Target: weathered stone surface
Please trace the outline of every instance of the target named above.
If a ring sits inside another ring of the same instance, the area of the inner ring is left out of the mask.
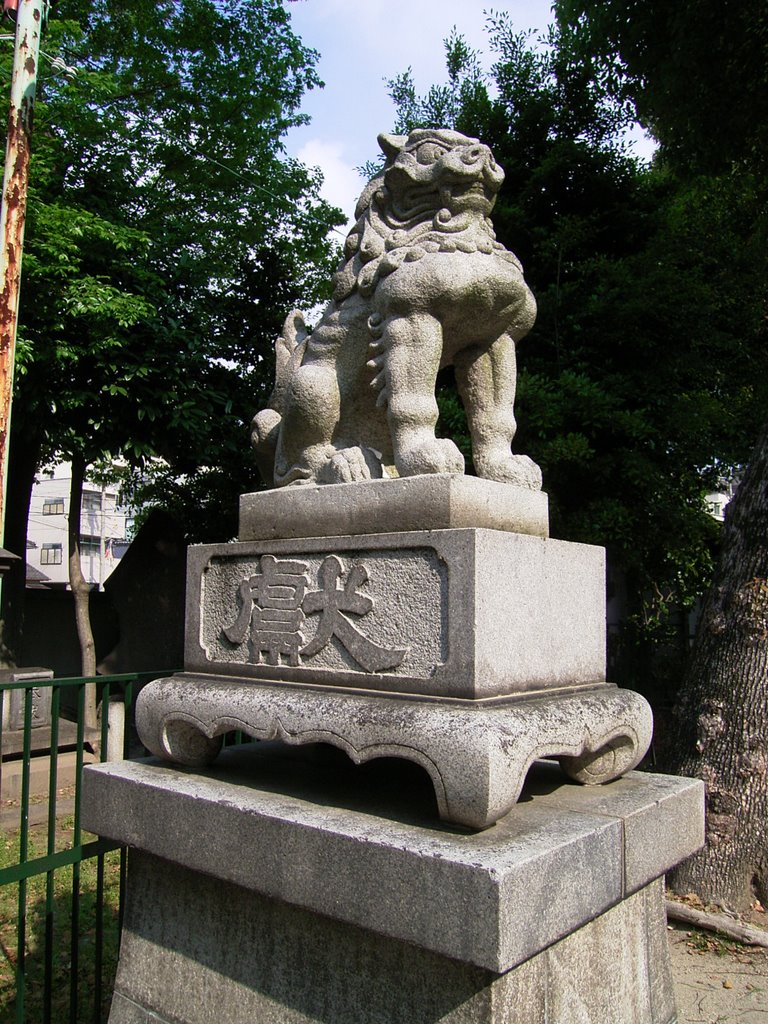
[[[496,241],[489,216],[504,175],[487,147],[454,131],[416,130],[409,137],[379,136],[386,164],[365,188],[356,208],[357,223],[347,237],[343,259],[334,279],[333,299],[310,337],[300,312],[291,312],[276,346],[276,384],[268,408],[256,414],[251,435],[265,478],[276,485],[347,482],[384,476],[464,472],[464,459],[453,441],[434,437],[438,413],[434,391],[438,368],[453,364],[471,435],[474,466],[478,476],[539,490],[542,474],[529,458],[510,453],[515,430],[516,343],[528,333],[535,319],[535,303],[516,257]]]
[[[3,705],[2,724],[3,730],[16,731],[23,731],[25,722],[26,689],[15,689],[9,691]],[[51,718],[51,688],[45,687],[32,687],[30,696],[31,704],[31,725],[32,729],[50,726]],[[14,683],[19,682],[47,681],[53,678],[53,671],[47,668],[37,667],[17,668],[0,670],[0,682]],[[7,754],[5,739],[3,735],[3,752]]]
[[[432,474],[406,478],[357,481],[354,485],[305,486],[244,494],[240,499],[239,540],[243,541],[306,537],[322,537],[475,527],[548,537],[548,498],[543,492],[457,474]]]
[[[676,1019],[660,881],[627,895],[637,883],[637,854],[654,879],[697,845],[703,823],[703,787],[698,781],[637,774],[597,790],[552,787],[551,765],[537,764],[525,800],[488,832],[471,836],[431,826],[413,779],[388,767],[378,775],[378,790],[355,769],[332,761],[306,761],[306,752],[260,744],[225,752],[221,765],[204,772],[174,772],[152,763],[103,764],[85,771],[84,826],[134,847],[129,863],[129,898],[110,1024],[238,1024],[243,1019],[285,1024],[434,1024],[673,1024]],[[685,823],[680,838],[663,836],[680,818]]]
[[[537,803],[553,810],[578,810],[610,817],[621,816],[625,837],[625,885],[627,893],[636,891],[657,877],[659,858],[678,864],[705,843],[704,820],[701,812],[702,783],[698,780],[635,772],[615,781],[610,787],[592,787],[583,792],[571,786],[563,786],[561,776],[555,765],[540,764],[528,790],[535,795]]]
[[[238,729],[257,739],[281,739],[293,744],[324,742],[340,748],[357,763],[388,756],[408,759],[424,767],[432,780],[442,819],[471,828],[485,828],[506,814],[516,803],[530,765],[538,758],[557,755],[568,775],[591,786],[614,779],[637,765],[651,742],[652,720],[650,709],[642,696],[606,684],[600,689],[551,698],[497,703],[448,702],[254,683],[181,674],[147,684],[137,700],[136,723],[142,743],[154,754],[181,764],[200,766],[210,763],[219,752],[223,734]]]
[[[644,840],[640,833],[627,837],[623,812],[594,814],[589,810],[554,810],[533,796],[520,803],[493,828],[474,836],[449,830],[408,808],[408,796],[393,786],[359,794],[360,772],[345,764],[326,767],[311,761],[297,771],[297,758],[282,757],[257,749],[224,754],[221,765],[202,771],[178,771],[150,763],[103,764],[85,769],[84,826],[90,830],[195,870],[290,904],[500,973],[526,960],[620,902],[628,893],[623,851]],[[700,783],[674,779],[667,799],[688,805],[690,786],[699,790],[699,815],[703,817],[703,788]],[[657,877],[673,866],[668,848],[657,849],[650,845]],[[646,807],[651,821],[659,788],[655,776],[649,776]],[[689,828],[680,843],[686,855],[697,847]],[[574,800],[591,791],[573,787]],[[641,792],[646,775],[634,777]],[[609,805],[613,783],[604,788]]]
[[[602,684],[605,676],[604,553],[601,548],[491,530],[447,530],[200,546],[189,549],[185,659],[186,670],[254,678],[474,699]]]
[[[659,883],[647,888],[518,967],[501,974],[445,958],[427,950],[271,900],[141,853],[130,859],[130,897],[109,1024],[240,1024],[243,1020],[271,1024],[484,1024],[675,1024],[676,1016]]]

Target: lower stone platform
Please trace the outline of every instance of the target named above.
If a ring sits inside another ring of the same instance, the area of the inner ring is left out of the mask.
[[[440,824],[426,774],[406,762],[383,761],[358,768],[323,747],[294,750],[270,743],[224,751],[218,764],[204,771],[170,768],[153,761],[95,765],[84,772],[83,823],[89,830],[130,845],[127,910],[110,1024],[230,1024],[252,1020],[274,1024],[437,1024],[671,1024],[676,1020],[659,877],[703,843],[703,787],[698,781],[635,773],[599,788],[562,784],[556,765],[536,764],[519,804],[493,827],[477,835]]]

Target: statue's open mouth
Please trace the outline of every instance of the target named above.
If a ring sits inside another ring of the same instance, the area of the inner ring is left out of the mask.
[[[476,209],[487,207],[489,210],[493,203],[494,193],[487,188],[482,182],[476,181],[471,185],[467,186],[460,184],[451,187],[450,191],[451,199],[455,201],[460,205],[469,205]]]

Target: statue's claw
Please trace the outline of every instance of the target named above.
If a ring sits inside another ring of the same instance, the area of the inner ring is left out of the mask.
[[[399,475],[403,477],[425,474],[464,474],[464,459],[458,448],[451,440],[434,438],[420,444],[404,450],[396,455],[396,465]]]
[[[371,449],[355,446],[337,450],[326,464],[321,468],[317,475],[317,483],[345,483],[381,477],[382,472],[380,463]]]
[[[539,466],[526,455],[514,455],[507,451],[500,455],[496,456],[475,457],[475,470],[480,477],[533,490],[540,490],[542,486],[542,475]]]

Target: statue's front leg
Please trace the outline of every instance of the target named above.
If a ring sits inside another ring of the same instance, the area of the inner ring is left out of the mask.
[[[516,356],[515,341],[505,333],[487,350],[467,349],[457,357],[455,364],[457,386],[464,405],[472,442],[473,460],[477,476],[538,490],[541,486],[541,472],[528,456],[512,455],[511,443],[516,431],[514,404],[516,388]]]
[[[390,318],[384,322],[378,348],[380,352],[369,365],[379,371],[373,386],[380,389],[379,402],[385,402],[392,441],[395,465],[400,476],[440,473],[464,473],[464,458],[452,440],[435,438],[438,409],[435,397],[435,384],[442,351],[442,329],[439,321],[425,313]]]

